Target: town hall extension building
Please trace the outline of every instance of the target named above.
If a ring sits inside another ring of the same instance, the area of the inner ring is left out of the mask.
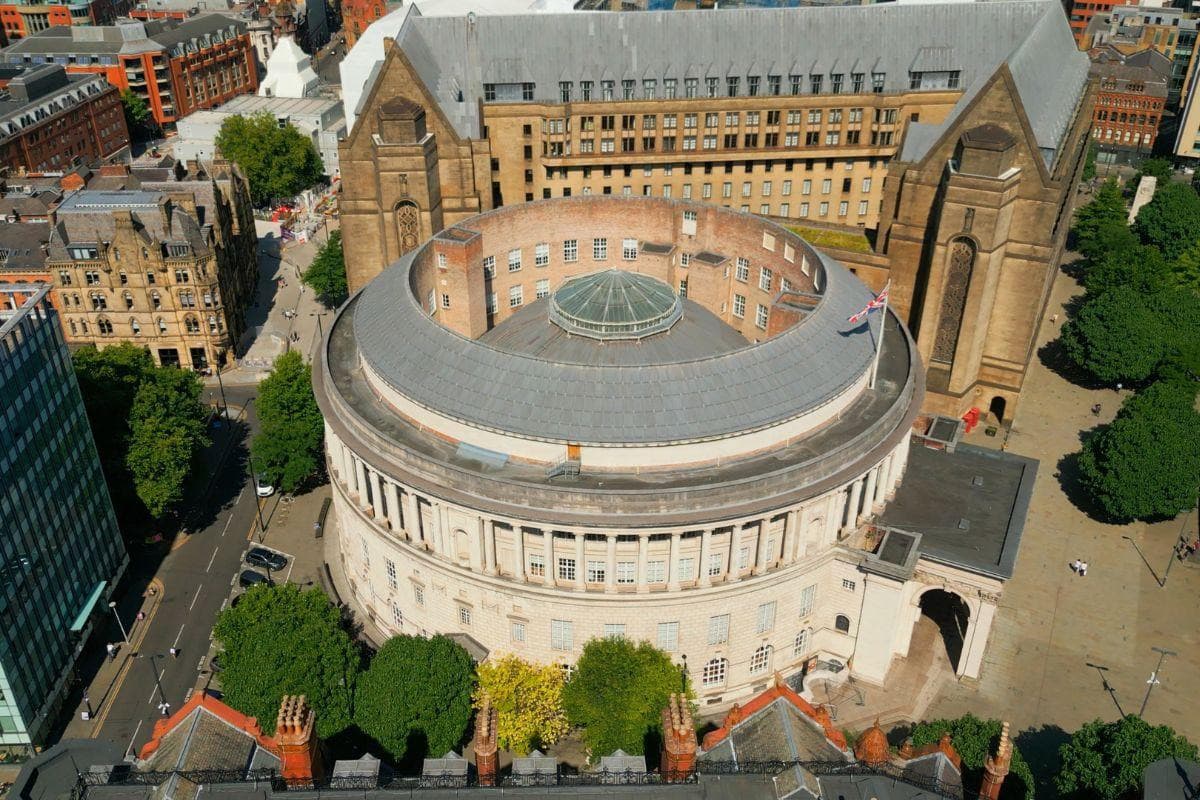
[[[805,225],[841,225],[869,233],[867,252],[833,251],[873,289],[891,281],[893,306],[912,330],[927,368],[927,408],[956,416],[974,405],[1010,419],[1063,242],[1091,116],[1087,56],[1077,51],[1060,4],[1049,0],[1001,0],[983,3],[668,12],[540,14],[501,16],[428,17],[412,12],[370,76],[340,156],[344,186],[341,207],[351,288],[358,288],[433,234],[482,211],[532,200],[587,195],[641,195],[701,201]]]
[[[775,222],[714,205],[675,199],[592,195],[505,206],[450,225],[408,252],[351,297],[330,327],[314,363],[314,390],[323,414],[335,523],[328,530],[346,580],[342,597],[383,634],[446,634],[461,638],[478,657],[501,652],[570,667],[588,639],[614,635],[653,642],[688,670],[704,707],[724,706],[762,690],[777,672],[789,681],[824,673],[883,683],[894,661],[906,656],[921,614],[941,623],[956,674],[979,677],[993,617],[1015,562],[1036,465],[1027,459],[928,437],[917,422],[926,380],[919,350],[898,315],[874,313],[867,323],[848,321],[873,295],[847,268]]]

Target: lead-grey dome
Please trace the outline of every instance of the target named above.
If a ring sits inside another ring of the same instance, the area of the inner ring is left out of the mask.
[[[650,276],[613,269],[576,277],[565,284],[552,295],[549,314],[551,321],[570,333],[597,339],[639,339],[668,330],[682,316],[682,302],[668,285]]]

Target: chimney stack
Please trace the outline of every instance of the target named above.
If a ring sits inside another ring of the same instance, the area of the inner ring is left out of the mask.
[[[664,779],[669,782],[680,782],[688,780],[695,769],[698,745],[694,722],[686,696],[672,693],[669,697],[668,705],[662,710],[663,748],[660,771]]]
[[[288,784],[307,785],[324,777],[319,740],[315,734],[315,715],[305,695],[283,695],[276,722],[275,741],[282,763],[282,776]]]
[[[984,773],[981,784],[980,795],[981,800],[998,800],[1002,784],[1010,768],[1012,753],[1012,745],[1010,737],[1010,726],[1008,722],[1003,722],[1000,738],[996,753],[987,757],[984,767]]]
[[[486,693],[482,697],[481,706],[477,714],[475,724],[474,747],[477,775],[480,786],[493,787],[497,786],[498,766],[497,721],[498,711],[491,703],[490,698]]]

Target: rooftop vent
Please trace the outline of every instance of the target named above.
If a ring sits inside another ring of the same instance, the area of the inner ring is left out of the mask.
[[[978,487],[983,486],[984,482],[982,476],[977,475],[972,478],[972,486]]]
[[[969,530],[970,526],[970,521],[966,518],[960,518],[957,526],[959,530],[965,531]]]

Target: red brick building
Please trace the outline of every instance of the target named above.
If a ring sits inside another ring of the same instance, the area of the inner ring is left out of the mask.
[[[18,41],[4,52],[8,64],[63,63],[68,73],[102,75],[119,90],[129,89],[146,101],[156,122],[166,127],[195,110],[216,107],[240,94],[253,93],[259,85],[254,54],[245,23],[220,14],[204,14],[183,21],[168,19],[147,21],[123,20],[114,26],[91,28],[56,27]]]
[[[130,144],[119,91],[96,77],[68,75],[61,66],[48,64],[22,69],[12,76],[13,69],[0,71],[0,85],[5,96],[0,103],[0,164],[15,173],[32,172],[63,171],[76,164],[109,157]]]
[[[1108,13],[1115,6],[1128,4],[1128,0],[1074,0],[1068,4],[1069,10],[1069,24],[1073,35],[1078,45],[1083,46],[1085,33],[1091,20],[1094,16]]]
[[[1103,148],[1130,150],[1148,153],[1153,151],[1166,102],[1172,62],[1157,50],[1147,49],[1128,55],[1109,45],[1092,49],[1089,54],[1093,62],[1088,72],[1097,80],[1098,88],[1092,114],[1092,138]]]
[[[371,24],[385,15],[395,7],[391,5],[385,0],[342,0],[341,8],[347,49],[353,46],[361,34]]]
[[[88,26],[112,24],[119,17],[131,10],[135,0],[89,0],[86,4],[42,3],[0,3],[0,26],[9,41],[19,39],[56,26]]]

